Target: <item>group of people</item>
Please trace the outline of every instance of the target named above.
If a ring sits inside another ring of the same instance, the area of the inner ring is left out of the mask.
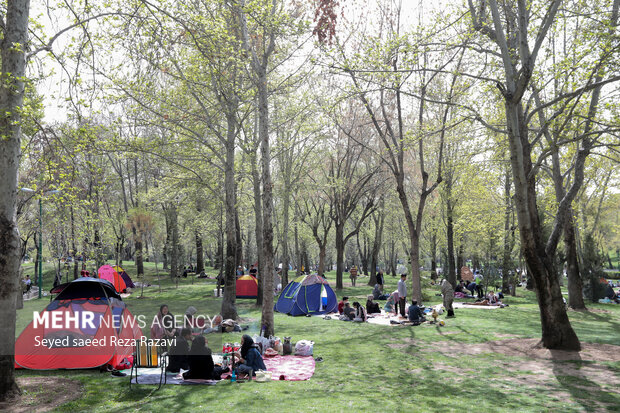
[[[184,327],[174,340],[169,352],[169,361],[166,371],[174,373],[179,373],[181,369],[186,370],[182,375],[183,379],[194,379],[219,380],[222,374],[230,371],[229,367],[223,368],[215,364],[212,355],[212,351],[208,346],[208,340],[202,335],[193,336],[190,329]],[[235,364],[233,366],[237,375],[242,374],[247,374],[250,381],[257,370],[267,370],[258,347],[248,334],[242,336],[240,351],[234,353]]]
[[[186,370],[183,374],[183,379],[213,379],[218,380],[222,374],[228,372],[228,368],[223,368],[214,364],[211,350],[208,346],[208,342],[204,335],[215,332],[225,332],[242,331],[242,327],[232,320],[223,320],[221,314],[214,317],[209,327],[203,318],[194,318],[197,311],[195,307],[191,306],[186,310],[182,327],[176,326],[174,316],[169,310],[166,304],[160,306],[160,310],[156,316],[159,322],[153,323],[151,330],[151,338],[156,339],[168,338],[173,340],[168,351],[169,362],[166,370],[173,373],[179,373],[181,369]],[[249,374],[250,380],[257,370],[266,370],[265,366],[257,346],[248,334],[242,336],[240,351],[234,354],[235,363],[234,367],[237,374]]]
[[[344,296],[338,304],[338,311],[341,320],[346,321],[363,322],[367,321],[368,315],[367,309],[362,306],[359,302],[353,302],[353,306],[352,308],[348,297]]]
[[[173,338],[179,336],[182,328],[187,328],[193,334],[207,334],[216,332],[220,333],[229,332],[239,332],[247,329],[247,326],[242,327],[238,323],[231,319],[223,319],[222,315],[217,315],[211,320],[210,325],[207,325],[207,319],[193,316],[197,313],[197,309],[193,306],[188,307],[183,318],[183,326],[177,326],[174,315],[170,312],[168,306],[164,304],[160,308],[156,316],[158,322],[153,322],[151,328],[151,338],[158,339]]]

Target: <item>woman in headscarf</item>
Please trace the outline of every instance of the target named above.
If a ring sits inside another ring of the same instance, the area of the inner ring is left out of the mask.
[[[454,311],[452,306],[454,299],[454,291],[451,284],[445,279],[441,282],[441,292],[443,296],[443,304],[447,311],[447,317],[454,317]]]
[[[389,314],[390,313],[398,314],[397,313],[397,309],[396,304],[399,300],[399,296],[398,291],[395,291],[391,294],[390,294],[388,298],[384,307],[385,312]]]
[[[170,338],[174,337],[177,331],[176,330],[174,320],[174,316],[170,313],[167,305],[164,304],[160,306],[159,311],[156,316],[157,320],[153,320],[151,328],[151,338],[154,339]]]
[[[205,379],[210,380],[213,378],[214,364],[211,351],[206,345],[206,340],[204,336],[200,335],[194,338],[188,357],[189,371],[183,373],[183,379]]]
[[[267,370],[257,346],[249,335],[242,335],[241,343],[241,347],[239,355],[239,363],[236,369],[237,374],[243,373],[244,374],[248,374],[250,381],[257,370]]]

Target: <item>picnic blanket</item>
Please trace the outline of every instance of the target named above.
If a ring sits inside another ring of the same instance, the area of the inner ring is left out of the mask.
[[[458,302],[454,302],[453,304],[453,308],[466,309],[479,309],[492,310],[500,308],[502,308],[498,305],[492,306],[478,305],[474,305],[466,303]]]
[[[272,380],[297,381],[308,380],[313,376],[315,368],[315,361],[312,356],[295,356],[291,355],[283,356],[278,356],[272,357],[265,357],[263,360],[268,371],[272,372]],[[224,373],[221,379],[230,379],[230,373]]]
[[[131,383],[134,384],[159,385],[160,381],[160,374],[161,370],[158,368],[140,368],[138,371],[138,379],[132,377]],[[218,382],[214,380],[202,380],[196,379],[184,380],[181,376],[176,373],[166,373],[166,384],[187,385],[214,385]],[[127,369],[124,373],[128,373]]]

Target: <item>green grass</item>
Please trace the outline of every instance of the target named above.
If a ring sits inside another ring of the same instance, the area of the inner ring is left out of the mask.
[[[513,411],[528,412],[551,411],[574,412],[618,408],[620,401],[619,388],[582,380],[562,374],[560,368],[543,384],[533,380],[528,384],[519,383],[506,368],[522,363],[525,359],[493,353],[465,355],[458,350],[452,352],[438,351],[447,347],[456,349],[512,335],[525,338],[540,337],[539,314],[533,293],[518,289],[518,296],[505,298],[510,308],[498,310],[458,310],[456,319],[448,319],[445,328],[428,325],[406,328],[328,321],[315,317],[292,317],[275,313],[276,332],[280,337],[291,336],[293,340],[310,339],[314,341],[315,356],[321,356],[326,361],[317,364],[315,374],[310,381],[231,384],[223,381],[216,386],[166,386],[157,392],[153,386],[140,386],[129,391],[127,378],[118,378],[92,370],[76,371],[19,371],[17,376],[61,376],[78,380],[84,387],[84,395],[79,399],[62,405],[56,410],[94,412],[228,410],[251,411],[421,411],[461,412],[474,411],[497,412]],[[219,312],[220,300],[213,297],[213,280],[180,279],[178,286],[163,275],[161,292],[153,287],[144,290],[145,298],[139,299],[140,291],[125,300],[132,313],[152,317],[162,303],[167,303],[174,314],[183,314],[187,306],[194,305],[201,313],[214,314]],[[620,306],[589,304],[590,308],[603,308],[611,312],[569,312],[571,322],[582,342],[620,344]],[[251,300],[239,300],[238,311],[253,332],[258,331],[260,311]],[[25,302],[24,309],[18,311],[17,334],[32,320],[32,312],[44,308],[50,298]],[[371,289],[362,276],[356,288],[346,287],[338,296],[347,295],[354,301],[364,302]],[[620,376],[620,363],[604,362],[577,362],[578,366],[594,366],[612,371],[616,382]],[[432,298],[427,304],[439,304],[438,289],[429,288],[424,294]],[[147,279],[153,283],[154,265],[146,263]],[[386,275],[387,291],[395,288],[397,279]],[[126,263],[125,268],[136,282],[134,263]],[[534,379],[541,372],[525,370],[521,374]],[[226,340],[238,341],[241,334],[225,335]],[[328,279],[335,288],[335,275],[328,272]]]

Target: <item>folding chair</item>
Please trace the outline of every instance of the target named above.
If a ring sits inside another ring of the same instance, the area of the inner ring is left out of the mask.
[[[159,353],[159,347],[155,345],[151,345],[149,339],[145,342],[139,341],[141,342],[136,343],[136,348],[134,354],[134,360],[130,372],[130,382],[129,387],[131,387],[134,370],[135,372],[136,384],[139,384],[137,368],[161,368],[160,378],[160,382],[157,390],[161,389],[161,385],[166,383],[167,352]]]

